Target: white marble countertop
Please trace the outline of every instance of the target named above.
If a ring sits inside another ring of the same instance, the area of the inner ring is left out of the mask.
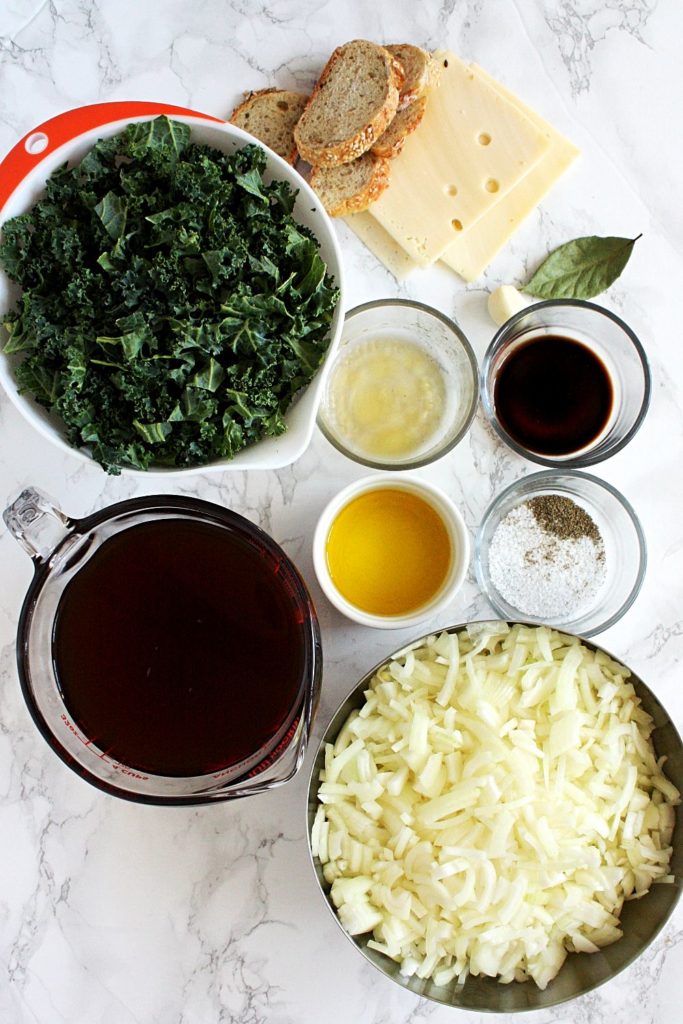
[[[400,288],[344,226],[340,227],[348,279],[348,305],[397,293],[433,304],[459,321],[480,359],[493,330],[484,308],[488,288],[520,279],[550,248],[578,234],[642,235],[626,273],[602,301],[622,314],[643,340],[650,357],[655,390],[650,415],[630,446],[596,471],[632,499],[649,539],[649,570],[635,607],[600,639],[644,677],[680,725],[683,720],[683,609],[682,354],[679,301],[683,267],[683,206],[680,201],[681,136],[676,124],[683,100],[680,52],[682,5],[648,0],[474,0],[346,2],[215,0],[5,0],[0,9],[0,153],[47,117],[80,104],[119,99],[157,99],[227,116],[242,90],[272,85],[308,87],[334,46],[355,36],[449,47],[484,66],[581,146],[582,160],[517,234],[480,282],[468,287],[445,270],[421,273]],[[142,807],[105,796],[78,779],[52,754],[32,724],[19,691],[13,643],[19,607],[31,575],[30,561],[4,530],[0,534],[0,1019],[5,1024],[253,1024],[450,1023],[466,1014],[416,999],[366,965],[337,930],[316,888],[304,841],[304,802],[310,756],[301,774],[285,788],[255,799],[194,809]],[[315,733],[318,738],[333,710],[363,672],[408,636],[374,631],[347,623],[323,598],[312,572],[310,541],[314,522],[329,496],[364,472],[317,436],[298,464],[278,472],[193,476],[167,488],[226,504],[262,525],[296,559],[318,606],[325,648],[324,688]],[[0,397],[0,500],[4,507],[28,483],[39,486],[76,517],[128,496],[158,490],[157,482],[114,478],[51,447]],[[683,906],[636,965],[587,997],[533,1016],[539,1024],[630,1024],[631,1020],[667,1024],[680,1019],[679,972],[683,971]],[[443,487],[461,507],[472,532],[490,498],[508,482],[535,469],[496,442],[480,415],[457,451],[419,474]],[[471,576],[453,608],[425,628],[485,616],[489,611]]]

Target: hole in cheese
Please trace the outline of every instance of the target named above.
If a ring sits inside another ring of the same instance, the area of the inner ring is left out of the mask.
[[[451,222],[453,228],[457,231],[461,231],[463,228],[462,222],[458,219],[453,219]]]
[[[483,146],[488,146],[491,141],[491,135],[485,132],[481,132],[478,137],[478,143]]]
[[[446,186],[445,187],[445,191],[447,195],[451,196],[455,196],[458,194],[458,190],[457,185],[451,184]]]
[[[490,193],[496,193],[499,189],[499,184],[497,180],[490,178],[485,183],[485,189]]]

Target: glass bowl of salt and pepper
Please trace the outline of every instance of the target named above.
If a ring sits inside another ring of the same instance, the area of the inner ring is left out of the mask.
[[[521,478],[497,496],[484,515],[475,543],[475,569],[479,583],[495,611],[505,619],[542,623],[585,636],[595,635],[617,622],[635,600],[644,578],[647,553],[642,528],[631,506],[619,492],[604,481],[583,472],[549,470]]]

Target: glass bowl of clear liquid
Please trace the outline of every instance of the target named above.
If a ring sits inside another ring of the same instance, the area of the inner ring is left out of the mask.
[[[467,433],[475,414],[477,403],[477,363],[471,345],[456,323],[434,308],[411,300],[385,299],[362,304],[346,314],[340,346],[326,380],[317,419],[318,426],[328,441],[348,458],[374,469],[398,471],[421,467],[436,461],[454,448]]]

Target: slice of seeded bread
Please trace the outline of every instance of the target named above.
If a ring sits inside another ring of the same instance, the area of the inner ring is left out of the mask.
[[[366,153],[354,161],[331,167],[313,167],[310,179],[310,186],[315,190],[328,213],[335,217],[365,210],[374,202],[389,184],[389,162]]]
[[[294,131],[294,137],[301,157],[316,167],[332,167],[354,160],[367,151],[382,134],[396,113],[403,74],[400,64],[382,47],[366,40],[354,40],[336,49],[329,60]]]
[[[263,90],[247,93],[244,101],[234,109],[230,117],[230,122],[253,135],[292,165],[297,161],[297,150],[293,135],[293,131],[308,101],[308,96],[290,91],[269,88]]]
[[[406,43],[388,45],[386,48],[401,65],[404,71],[405,79],[400,91],[398,110],[403,110],[421,96],[434,81],[436,66],[430,54],[419,47]]]
[[[384,133],[372,146],[371,153],[382,158],[391,159],[397,156],[402,150],[406,137],[417,128],[423,118],[427,102],[427,97],[423,96],[412,102],[409,106],[398,112]]]

